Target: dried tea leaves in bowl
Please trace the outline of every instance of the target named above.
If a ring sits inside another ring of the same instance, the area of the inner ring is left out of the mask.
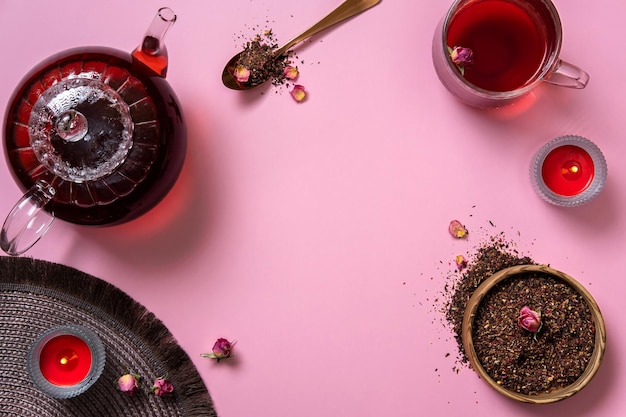
[[[529,272],[512,277],[497,284],[482,300],[476,311],[472,339],[477,358],[487,373],[499,385],[508,390],[528,395],[547,393],[573,384],[583,373],[589,362],[594,350],[596,330],[590,309],[585,300],[572,286],[553,276],[539,272],[533,273]],[[541,311],[542,326],[535,335],[518,326],[520,307],[530,304]]]

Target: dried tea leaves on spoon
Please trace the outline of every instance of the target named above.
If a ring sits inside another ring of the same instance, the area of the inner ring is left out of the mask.
[[[254,85],[262,83],[266,80],[271,79],[272,84],[276,86],[285,84],[289,79],[286,75],[285,70],[291,63],[291,58],[290,53],[284,54],[278,57],[274,57],[274,53],[278,48],[273,32],[270,30],[265,30],[263,36],[256,34],[254,38],[246,43],[238,61],[233,69],[235,78],[243,85]],[[241,72],[245,72],[248,78],[237,76]]]

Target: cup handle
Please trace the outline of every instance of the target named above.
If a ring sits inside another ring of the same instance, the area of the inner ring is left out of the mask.
[[[554,71],[544,80],[552,84],[572,88],[580,89],[585,88],[590,78],[589,74],[580,68],[574,65],[559,59]]]
[[[18,256],[30,249],[48,230],[52,224],[54,219],[53,215],[46,212],[42,209],[53,197],[56,191],[49,183],[39,180],[24,195],[13,208],[8,215],[0,232],[0,246],[3,251],[12,256]]]

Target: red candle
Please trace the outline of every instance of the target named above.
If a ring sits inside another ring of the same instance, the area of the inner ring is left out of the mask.
[[[44,378],[52,384],[59,386],[70,386],[78,384],[86,378],[92,366],[92,353],[87,343],[79,337],[69,334],[64,334],[51,338],[43,347],[39,359],[39,364],[41,372]]]
[[[549,152],[543,163],[541,173],[543,179],[547,187],[553,192],[559,195],[570,197],[580,194],[588,188],[594,179],[595,171],[593,160],[589,153],[580,147],[573,145],[564,145],[556,148]]]

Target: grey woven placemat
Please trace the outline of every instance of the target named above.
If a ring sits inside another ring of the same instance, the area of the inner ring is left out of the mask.
[[[0,416],[44,417],[49,416],[191,416],[216,416],[211,399],[206,387],[192,362],[160,320],[125,293],[102,280],[67,266],[29,258],[0,257]],[[26,372],[26,357],[29,348],[36,338],[47,329],[69,323],[79,324],[90,328],[100,337],[106,348],[106,364],[102,375],[89,390],[75,398],[60,400],[47,397],[34,386]],[[116,379],[129,371],[142,375],[142,391],[130,397],[117,390]],[[148,392],[153,379],[165,376],[175,385],[174,393],[166,397],[156,397]]]

